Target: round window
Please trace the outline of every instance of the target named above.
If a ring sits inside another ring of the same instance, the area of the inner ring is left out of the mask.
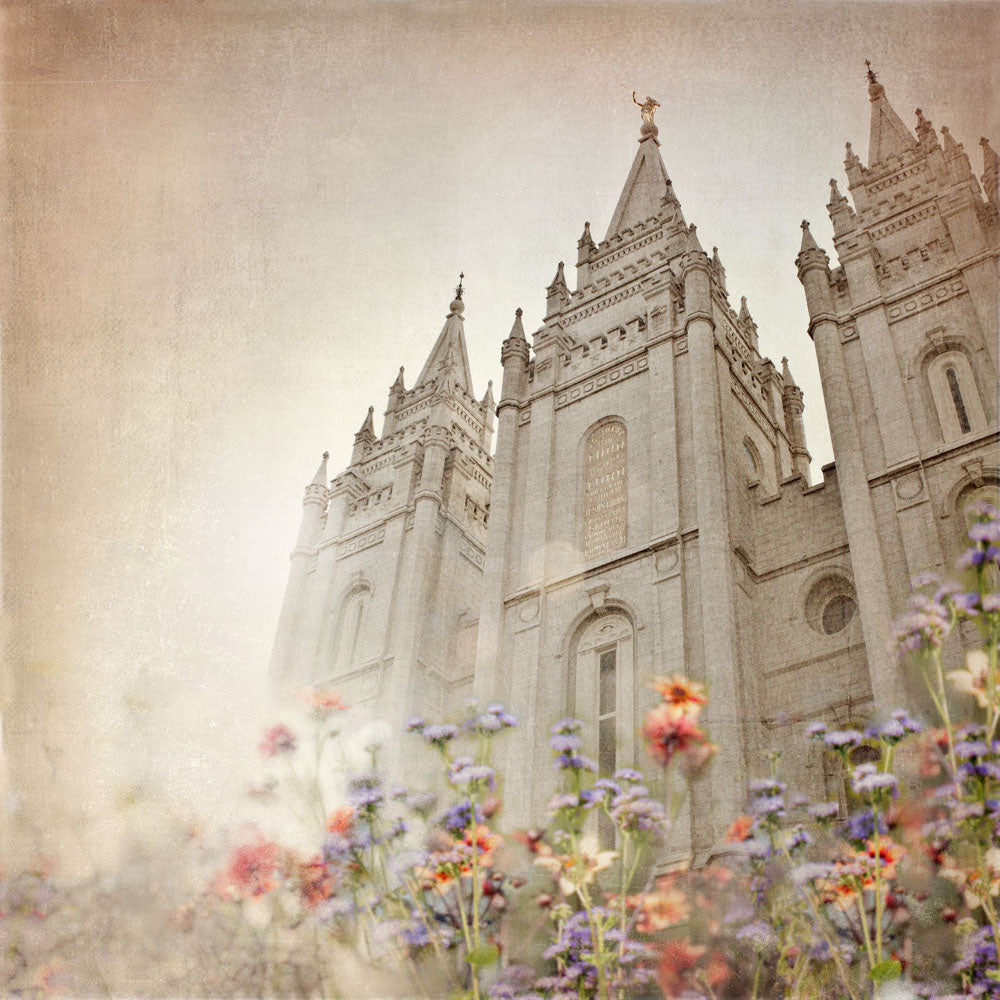
[[[845,594],[837,594],[827,602],[823,610],[821,619],[823,631],[827,634],[834,634],[844,629],[857,612],[857,605],[853,598]]]

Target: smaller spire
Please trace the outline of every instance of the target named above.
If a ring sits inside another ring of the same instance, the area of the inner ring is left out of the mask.
[[[790,370],[787,357],[782,357],[782,377],[785,387],[796,387],[796,384]]]
[[[746,296],[741,296],[741,305],[738,319],[741,323],[753,320],[749,312]]]
[[[328,479],[327,468],[327,463],[330,457],[328,451],[324,451],[321,462],[309,486],[315,486],[326,487]]]
[[[803,218],[801,225],[803,233],[802,242],[800,248],[800,253],[812,250],[819,250],[819,247],[810,231],[809,222]]]
[[[402,394],[405,392],[404,375],[404,367],[400,366],[397,376],[389,390],[394,394]]]
[[[583,231],[578,243],[578,247],[582,248],[586,247],[591,248],[595,246],[590,227],[589,221],[585,221]]]
[[[944,151],[950,154],[958,151],[958,145],[952,137],[950,133],[949,127],[945,125],[940,128],[942,138]]]
[[[996,207],[1000,207],[1000,157],[992,147],[987,137],[980,137],[980,143],[983,153],[983,167],[982,184],[988,199]]]
[[[830,206],[837,207],[846,202],[847,200],[839,190],[838,183],[835,178],[831,178],[829,183],[831,191],[830,198]]]
[[[493,387],[493,381],[489,379],[486,391],[481,402],[481,406],[485,409],[492,409],[494,404]]]
[[[513,339],[526,340],[522,320],[522,310],[519,306],[515,312],[515,319],[509,334],[509,339]]]
[[[688,226],[688,232],[690,248],[692,251],[704,254],[703,248],[697,235],[697,226],[693,223]]]
[[[854,153],[851,142],[847,142],[845,145],[845,166],[849,168],[860,165],[860,160],[856,153]]]
[[[557,271],[549,287],[553,288],[566,285],[564,266],[564,262],[560,261],[557,267]]]
[[[361,434],[370,434],[374,436],[374,406],[369,406],[366,417],[358,433]]]
[[[926,146],[933,147],[937,144],[937,137],[932,123],[924,117],[922,109],[917,108],[915,112],[917,120],[916,132],[918,141]]]

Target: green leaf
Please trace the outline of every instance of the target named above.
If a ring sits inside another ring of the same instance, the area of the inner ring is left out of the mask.
[[[872,980],[877,983],[883,983],[898,978],[902,973],[902,968],[900,962],[894,959],[887,959],[875,965],[871,970],[869,975]]]
[[[466,960],[468,964],[474,967],[481,967],[490,965],[497,961],[499,957],[499,952],[498,947],[491,945],[484,945],[472,951],[467,955]]]

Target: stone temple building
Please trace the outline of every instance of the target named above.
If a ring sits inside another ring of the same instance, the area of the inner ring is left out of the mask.
[[[708,683],[711,702],[704,719],[719,752],[672,837],[677,851],[705,855],[740,808],[744,783],[771,747],[783,748],[800,789],[836,797],[840,780],[802,739],[804,722],[820,718],[837,727],[914,699],[902,668],[886,648],[893,617],[903,610],[911,576],[924,569],[949,570],[963,545],[968,503],[998,493],[998,157],[984,138],[982,187],[961,144],[918,112],[912,133],[869,70],[871,128],[866,165],[847,144],[847,196],[829,182],[836,265],[802,223],[802,248],[794,262],[805,293],[835,458],[811,484],[801,393],[788,367],[765,356],[745,299],[732,305],[722,262],[686,219],[664,164],[649,106],[632,166],[604,238],[596,241],[587,223],[577,245],[575,288],[560,263],[546,294],[545,322],[528,337],[518,311],[502,348],[503,387],[476,396],[467,358],[461,285],[421,373],[408,389],[401,369],[390,389],[380,435],[371,408],[355,438],[350,465],[330,479],[325,458],[307,489],[273,656],[272,675],[279,685],[327,684],[399,725],[412,712],[439,719],[458,712],[468,696],[503,700],[522,720],[507,744],[505,807],[512,823],[542,817],[552,783],[547,728],[564,714],[581,716],[603,771],[644,762],[637,729],[656,696],[646,685],[652,675],[680,672]]]

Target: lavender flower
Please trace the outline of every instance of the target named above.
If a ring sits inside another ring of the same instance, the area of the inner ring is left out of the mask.
[[[580,736],[575,733],[561,733],[552,736],[549,741],[549,746],[554,750],[558,752],[563,752],[572,751],[578,749],[582,746],[582,740]]]
[[[643,774],[634,768],[619,768],[614,774],[614,778],[621,782],[626,782],[641,783],[645,780]]]
[[[823,737],[823,742],[828,748],[842,750],[859,745],[862,739],[862,734],[856,730],[846,730],[842,731],[827,731]]]
[[[821,822],[835,818],[839,813],[839,804],[836,802],[824,802],[811,805],[807,811],[810,817]]]
[[[582,722],[578,719],[570,717],[564,717],[554,724],[550,729],[550,733],[554,735],[578,732],[583,726]]]
[[[428,725],[424,727],[422,734],[427,741],[431,744],[441,746],[457,737],[459,733],[458,727],[453,724],[447,723],[442,724]]]
[[[806,738],[823,738],[827,731],[827,726],[825,722],[819,721],[815,721],[806,728]]]

